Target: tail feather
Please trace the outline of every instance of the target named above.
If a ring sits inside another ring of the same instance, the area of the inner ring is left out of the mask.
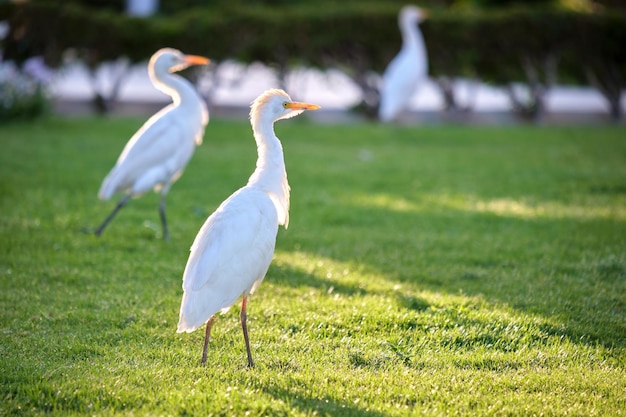
[[[203,306],[196,302],[190,300],[190,292],[185,292],[181,303],[179,320],[177,328],[177,333],[188,332],[192,332],[198,328],[210,318],[211,314],[202,314]]]
[[[98,193],[98,197],[102,200],[107,200],[111,198],[117,191],[117,186],[116,173],[114,168],[105,178],[102,183]]]
[[[212,316],[219,312],[224,313],[228,311],[236,299],[219,302],[220,298],[206,291],[200,292],[185,292],[181,303],[179,321],[177,327],[177,333],[188,332],[192,332],[202,326]],[[198,302],[203,299],[205,302]],[[206,302],[210,300],[214,302]]]

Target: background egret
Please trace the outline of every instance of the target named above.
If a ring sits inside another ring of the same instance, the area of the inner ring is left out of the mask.
[[[289,188],[281,143],[274,133],[273,125],[275,121],[295,116],[306,110],[319,109],[317,105],[295,102],[282,90],[271,89],[260,95],[251,105],[250,119],[258,152],[256,168],[245,186],[237,191],[224,201],[206,221],[195,238],[183,277],[183,295],[177,332],[191,332],[206,323],[205,338],[201,363],[205,363],[211,328],[216,312],[226,312],[239,297],[243,296],[240,318],[246,347],[249,367],[253,366],[246,324],[246,308],[248,296],[255,291],[262,281],[272,260],[279,225],[289,226]]]
[[[209,117],[206,105],[193,86],[187,79],[173,73],[193,65],[204,65],[209,63],[208,58],[192,55],[186,55],[175,49],[165,48],[159,50],[152,56],[148,65],[149,76],[155,87],[172,97],[173,103],[164,108],[150,118],[133,136],[126,145],[113,168],[104,180],[98,194],[100,199],[107,200],[116,193],[123,192],[127,193],[94,233],[99,236],[110,221],[132,196],[136,196],[153,189],[161,194],[159,209],[164,239],[169,239],[165,210],[165,198],[173,182],[179,178],[192,155],[196,145],[200,145]]]
[[[379,120],[386,122],[391,121],[398,117],[399,113],[407,107],[410,99],[415,92],[418,86],[427,76],[428,61],[427,54],[423,37],[418,27],[418,23],[424,20],[427,16],[426,12],[415,6],[408,5],[402,8],[399,14],[399,26],[401,31],[403,43],[400,51],[388,66],[383,75],[380,93]]]

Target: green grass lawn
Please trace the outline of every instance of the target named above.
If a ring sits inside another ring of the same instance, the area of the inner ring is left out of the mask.
[[[626,413],[626,130],[615,127],[387,127],[375,125],[316,125],[301,117],[275,126],[284,147],[292,193],[290,229],[279,231],[275,260],[248,308],[250,337],[256,368],[248,371],[237,306],[215,321],[207,365],[200,366],[203,332],[176,334],[182,275],[192,241],[207,216],[233,191],[245,184],[254,167],[256,153],[248,122],[213,120],[182,178],[173,186],[168,199],[171,242],[162,241],[155,193],[147,194],[124,208],[100,239],[80,231],[97,225],[116,204],[97,200],[97,189],[141,119],[58,119],[0,126],[0,415],[85,415],[260,416],[533,415],[618,416]]]

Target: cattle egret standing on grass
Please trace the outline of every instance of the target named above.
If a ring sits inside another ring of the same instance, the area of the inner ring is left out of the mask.
[[[191,65],[204,65],[209,63],[208,58],[192,55],[186,55],[175,49],[165,48],[158,51],[152,56],[148,65],[149,76],[155,87],[172,97],[173,103],[164,108],[149,119],[134,135],[126,145],[113,168],[104,180],[98,194],[100,199],[107,200],[120,191],[126,193],[111,213],[95,231],[96,235],[100,236],[106,226],[131,197],[139,195],[153,189],[161,194],[159,209],[164,239],[169,240],[165,211],[165,198],[172,184],[179,178],[192,155],[196,146],[201,144],[208,117],[207,107],[190,82],[174,73]]]
[[[243,296],[240,317],[247,353],[249,367],[253,367],[246,322],[246,308],[248,297],[261,283],[270,265],[274,252],[276,238],[279,225],[289,226],[289,188],[281,143],[274,133],[273,125],[275,121],[295,116],[306,110],[319,109],[317,105],[295,102],[283,91],[272,89],[259,96],[251,105],[250,118],[258,153],[256,168],[245,186],[237,191],[224,201],[206,221],[195,238],[183,277],[183,295],[177,332],[191,332],[206,323],[202,362],[206,362],[211,327],[217,312],[226,312],[239,297]]]
[[[399,21],[403,42],[402,48],[398,54],[390,63],[383,75],[380,98],[379,119],[384,122],[389,122],[397,118],[401,111],[407,107],[410,99],[415,92],[418,86],[427,76],[428,60],[424,40],[417,25],[428,16],[424,11],[414,6],[404,6],[400,12]]]

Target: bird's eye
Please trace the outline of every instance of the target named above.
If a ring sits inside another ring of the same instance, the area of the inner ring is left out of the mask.
[[[288,108],[288,102],[283,102],[283,106],[285,109]]]

